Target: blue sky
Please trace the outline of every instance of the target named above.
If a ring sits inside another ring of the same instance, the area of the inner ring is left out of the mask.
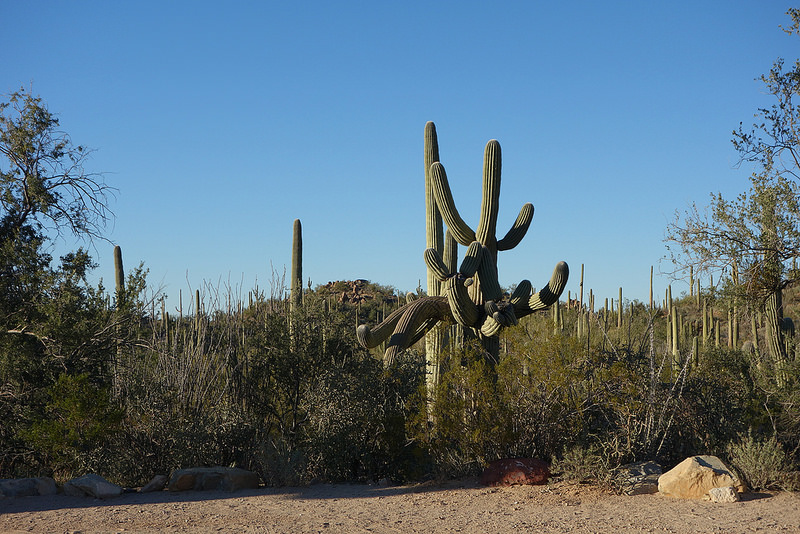
[[[437,124],[441,154],[461,216],[474,226],[479,216],[483,148],[489,139],[499,139],[503,153],[503,176],[498,234],[504,234],[525,201],[535,204],[534,222],[521,245],[499,257],[500,284],[511,285],[525,278],[541,288],[558,260],[568,261],[572,274],[567,289],[576,294],[581,264],[585,265],[585,288],[613,299],[622,285],[626,299],[648,299],[650,266],[655,266],[657,298],[670,282],[663,238],[667,223],[693,200],[705,206],[712,191],[734,196],[747,188],[750,169],[738,168],[730,134],[742,120],[749,125],[758,107],[772,104],[755,78],[769,69],[776,57],[796,58],[798,42],[778,29],[790,4],[772,0],[687,2],[664,2],[349,2],[4,2],[0,8],[1,94],[26,86],[43,97],[75,142],[97,149],[88,165],[119,191],[111,207],[117,216],[107,236],[122,247],[127,269],[144,261],[152,287],[162,287],[176,307],[178,291],[204,284],[267,288],[274,268],[279,274],[290,265],[292,220],[300,218],[304,229],[304,275],[315,285],[334,280],[364,278],[406,291],[425,283],[423,128],[428,119]],[[113,285],[112,244],[96,243],[97,275]],[[55,254],[77,246],[72,242],[60,242]],[[675,282],[673,292],[688,291],[687,282]]]

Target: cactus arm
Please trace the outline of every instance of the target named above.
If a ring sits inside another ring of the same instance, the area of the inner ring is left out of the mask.
[[[518,245],[527,233],[534,214],[534,208],[532,204],[526,203],[521,209],[519,214],[513,226],[503,238],[497,242],[497,251],[503,251],[512,249]]]
[[[424,251],[423,257],[430,273],[433,273],[436,279],[441,282],[445,280],[453,274],[453,272],[449,270],[439,253],[434,248],[429,248]]]
[[[493,251],[495,250],[496,226],[499,209],[499,202],[501,178],[501,151],[499,142],[493,139],[488,142],[485,148],[483,178],[483,188],[480,220],[476,233],[476,239]]]
[[[463,220],[456,209],[444,167],[440,162],[434,162],[430,169],[431,181],[437,205],[448,228],[457,242],[464,246],[468,246],[475,240],[475,233]]]
[[[482,246],[478,241],[474,241],[468,245],[464,258],[462,261],[459,271],[464,277],[471,278],[478,271],[482,258]]]
[[[405,307],[401,307],[393,312],[388,316],[378,325],[372,329],[366,324],[359,325],[356,332],[358,341],[364,348],[370,349],[379,345],[387,339],[391,334],[405,311]]]
[[[482,245],[482,257],[478,267],[477,275],[483,297],[485,301],[501,300],[502,296],[502,290],[499,284],[496,263],[489,248]]]
[[[516,305],[521,302],[527,302],[531,295],[532,287],[530,281],[526,280],[522,280],[517,286],[511,296],[510,300],[512,305]]]
[[[467,327],[475,327],[478,323],[480,317],[479,310],[470,297],[464,283],[464,279],[460,275],[449,278],[444,284],[444,291],[453,317],[458,324]]]
[[[457,263],[458,245],[451,233],[448,229],[445,233],[445,237],[443,259],[446,269],[450,273],[455,273],[458,268]]]
[[[437,322],[451,317],[447,299],[440,296],[424,297],[413,301],[396,311],[402,311],[391,336],[386,350],[384,354],[384,365],[391,365],[398,353],[409,347],[423,336],[427,330]]]
[[[536,311],[544,309],[556,302],[562,293],[566,285],[569,274],[569,269],[567,264],[563,261],[558,263],[554,269],[550,280],[541,290],[530,297],[527,302],[521,298],[515,306],[517,317],[523,317]]]

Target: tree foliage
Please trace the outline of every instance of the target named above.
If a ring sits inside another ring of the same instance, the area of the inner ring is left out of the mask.
[[[797,280],[797,272],[790,270],[791,262],[800,255],[800,204],[798,200],[798,180],[800,176],[800,111],[797,107],[797,98],[800,93],[800,59],[787,69],[783,59],[777,59],[768,73],[759,77],[768,92],[777,101],[770,107],[757,110],[755,123],[747,128],[741,122],[738,129],[733,131],[733,143],[740,156],[740,164],[754,164],[749,190],[732,200],[725,199],[720,193],[712,193],[709,207],[701,211],[695,203],[684,213],[679,213],[667,229],[667,242],[676,244],[678,250],[671,250],[673,259],[680,268],[694,267],[695,272],[732,273],[736,268],[741,276],[741,288],[751,297],[765,298]],[[787,12],[792,23],[785,31],[791,35],[800,35],[800,10],[791,9]]]
[[[0,222],[4,230],[13,232],[28,227],[38,231],[45,229],[61,232],[66,229],[79,236],[102,237],[102,230],[109,217],[108,196],[112,191],[99,174],[87,172],[84,167],[91,151],[82,145],[74,145],[69,135],[59,129],[59,119],[51,113],[40,97],[22,89],[11,94],[6,102],[0,104],[0,194]]]

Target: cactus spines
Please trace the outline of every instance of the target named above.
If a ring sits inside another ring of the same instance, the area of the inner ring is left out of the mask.
[[[291,295],[291,306],[292,310],[298,309],[302,304],[302,227],[299,219],[295,219],[293,226],[292,257],[291,270],[291,281],[290,285]]]

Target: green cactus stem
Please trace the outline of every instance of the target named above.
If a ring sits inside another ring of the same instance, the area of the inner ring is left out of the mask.
[[[299,219],[295,219],[293,226],[292,258],[291,269],[291,280],[290,284],[291,296],[290,298],[292,311],[298,310],[302,303],[302,226]]]
[[[117,304],[119,306],[123,298],[125,286],[124,283],[124,273],[122,256],[121,247],[117,245],[114,249],[113,257],[114,255],[115,279],[115,284]]]

